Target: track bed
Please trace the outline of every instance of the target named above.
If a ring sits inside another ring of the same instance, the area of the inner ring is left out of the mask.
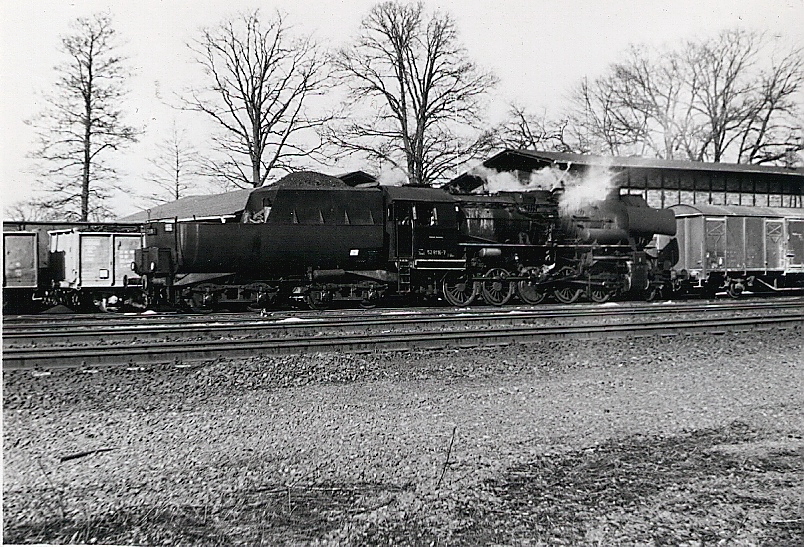
[[[9,542],[244,545],[324,541],[347,543],[517,543],[528,538],[550,544],[674,543],[703,542],[790,544],[801,532],[804,346],[800,328],[781,338],[774,332],[558,342],[501,348],[352,355],[318,354],[208,363],[191,368],[152,366],[93,370],[15,371],[4,373],[4,541]]]

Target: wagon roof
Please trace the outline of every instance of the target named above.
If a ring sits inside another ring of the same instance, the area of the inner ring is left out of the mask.
[[[676,216],[732,216],[755,217],[790,218],[804,218],[804,209],[748,206],[731,206],[700,204],[693,205],[681,204],[677,204],[670,207],[674,212]]]

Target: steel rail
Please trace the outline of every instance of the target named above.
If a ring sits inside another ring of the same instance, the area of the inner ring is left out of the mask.
[[[517,310],[474,313],[466,311],[444,315],[440,313],[410,314],[382,314],[355,318],[341,317],[291,318],[278,319],[238,320],[157,324],[137,321],[137,317],[132,318],[132,324],[94,326],[94,325],[51,324],[35,328],[29,326],[5,330],[3,346],[6,350],[15,347],[42,344],[72,345],[94,343],[101,339],[108,345],[134,339],[141,342],[159,340],[172,336],[224,336],[235,337],[259,335],[281,335],[313,329],[331,329],[343,332],[356,329],[387,328],[389,324],[400,327],[411,326],[419,328],[425,325],[431,328],[450,328],[455,326],[483,322],[488,326],[501,323],[522,323],[527,321],[603,317],[629,315],[726,312],[774,310],[804,307],[803,302],[778,302],[771,304],[762,302],[720,306],[708,304],[704,306],[688,304],[631,308],[598,306],[585,309]]]
[[[135,315],[127,314],[105,314],[101,320],[96,314],[86,321],[85,315],[71,316],[63,320],[58,316],[45,315],[6,317],[2,322],[6,333],[33,332],[37,329],[66,328],[106,328],[148,324],[163,321],[165,325],[174,324],[188,325],[187,321],[204,319],[202,325],[214,321],[218,323],[263,323],[291,317],[305,320],[360,321],[384,321],[390,317],[399,320],[406,317],[416,320],[431,318],[446,318],[452,316],[465,317],[469,314],[491,318],[520,315],[546,316],[575,315],[588,312],[603,315],[622,314],[624,310],[636,314],[655,313],[660,310],[677,311],[773,309],[795,307],[804,307],[804,298],[778,300],[702,302],[682,303],[656,302],[651,303],[617,302],[609,304],[541,304],[533,306],[521,305],[501,307],[477,307],[433,309],[429,308],[385,308],[368,311],[364,310],[313,311],[309,310],[278,310],[268,317],[258,317],[255,313],[218,315],[176,314]]]
[[[193,361],[252,357],[263,355],[310,352],[352,352],[403,351],[452,347],[462,348],[536,342],[551,339],[609,337],[632,337],[658,335],[671,336],[681,333],[722,334],[730,330],[782,327],[800,329],[804,323],[804,312],[790,314],[733,318],[720,318],[715,321],[695,319],[609,324],[589,324],[566,326],[519,326],[499,330],[423,331],[399,333],[386,332],[349,335],[335,334],[316,337],[291,337],[287,338],[167,342],[155,346],[138,344],[84,347],[9,348],[3,353],[3,370],[39,368],[54,368],[135,365],[165,363],[182,364]]]

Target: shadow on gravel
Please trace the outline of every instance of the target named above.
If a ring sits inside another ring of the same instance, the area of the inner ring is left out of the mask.
[[[510,469],[504,477],[484,485],[488,500],[459,503],[457,519],[464,524],[449,542],[457,544],[516,544],[528,539],[532,544],[569,545],[649,544],[663,545],[723,543],[793,545],[804,539],[804,517],[800,503],[804,481],[804,452],[800,435],[790,435],[776,442],[760,435],[745,424],[735,423],[725,429],[696,431],[672,438],[635,436],[569,454],[545,455],[525,465]]]
[[[673,437],[637,435],[571,453],[546,454],[527,464],[511,468],[500,478],[432,502],[428,512],[440,516],[435,522],[424,514],[403,522],[387,522],[379,529],[368,530],[359,543],[375,545],[645,545],[804,545],[804,514],[801,503],[804,498],[804,444],[799,434],[776,434],[773,438],[755,431],[745,424],[736,422],[722,429],[700,430]]]
[[[81,518],[59,518],[24,526],[5,526],[3,543],[89,543],[131,545],[201,545],[214,546],[306,543],[323,537],[329,532],[342,526],[344,521],[363,512],[368,512],[388,503],[399,489],[391,486],[350,484],[349,486],[321,485],[289,488],[283,487],[269,487],[234,493],[214,507],[194,506],[126,507],[110,513]]]

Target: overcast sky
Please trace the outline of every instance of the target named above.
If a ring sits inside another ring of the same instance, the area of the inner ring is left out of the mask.
[[[43,109],[43,94],[52,88],[55,78],[53,67],[65,58],[59,54],[60,37],[69,32],[70,21],[101,11],[110,11],[116,32],[128,42],[123,49],[136,73],[129,83],[131,93],[125,106],[129,123],[146,128],[140,142],[126,150],[120,181],[134,192],[144,192],[142,180],[149,166],[142,158],[153,157],[155,145],[176,118],[181,126],[191,124],[163,102],[192,83],[201,75],[185,44],[198,37],[198,31],[240,11],[258,7],[268,14],[276,8],[288,13],[288,22],[301,32],[313,34],[322,45],[335,46],[346,44],[375,0],[282,0],[277,2],[200,0],[0,0],[0,44],[2,147],[0,171],[3,187],[3,207],[31,196],[31,163],[25,156],[34,148],[34,136],[25,122]],[[491,105],[492,116],[500,116],[507,104],[514,100],[534,111],[557,112],[570,87],[584,76],[598,77],[630,44],[673,45],[683,38],[713,35],[725,28],[739,27],[770,32],[804,48],[804,0],[676,0],[660,2],[649,0],[490,0],[425,0],[426,6],[447,11],[455,17],[462,41],[474,61],[495,73],[500,80]],[[119,195],[113,203],[120,216],[138,210],[138,203]],[[330,168],[331,173],[362,166],[350,165]]]

